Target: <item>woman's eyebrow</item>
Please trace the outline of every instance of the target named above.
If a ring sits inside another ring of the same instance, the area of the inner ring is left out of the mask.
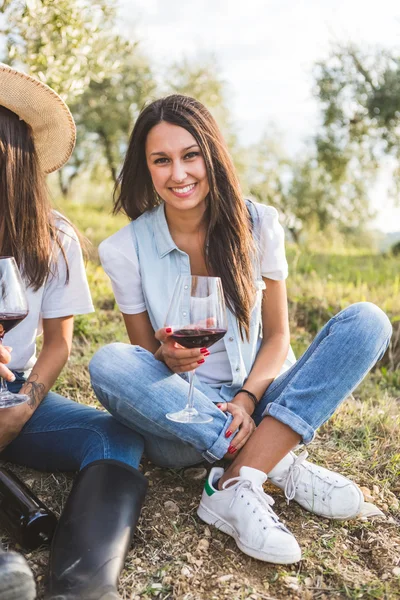
[[[166,156],[168,155],[164,152],[160,151],[158,152],[153,152],[149,155],[151,156],[156,155],[162,156]],[[198,147],[198,144],[192,144],[192,145],[183,149],[182,148],[182,152],[185,152],[194,147]]]

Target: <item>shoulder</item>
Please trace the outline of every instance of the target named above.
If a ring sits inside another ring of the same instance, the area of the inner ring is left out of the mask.
[[[248,202],[253,208],[257,214],[261,222],[267,221],[272,222],[279,222],[279,214],[276,208],[272,206],[252,201]]]
[[[66,254],[68,256],[77,252],[80,253],[81,249],[80,241],[76,230],[71,221],[66,217],[57,211],[53,210],[53,221],[56,231],[55,233],[58,243]]]
[[[112,235],[101,242],[98,249],[101,261],[106,261],[118,254],[130,255],[135,252],[135,250],[133,238],[134,234],[131,222]]]
[[[72,223],[69,219],[59,212],[53,209],[53,221],[58,233],[61,234],[61,238],[68,237],[78,242],[78,237],[75,229]]]

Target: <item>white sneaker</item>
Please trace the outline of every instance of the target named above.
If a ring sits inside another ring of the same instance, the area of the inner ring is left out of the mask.
[[[197,514],[203,521],[216,527],[234,538],[238,547],[246,554],[254,558],[268,562],[279,564],[291,564],[301,560],[301,550],[295,538],[279,520],[271,507],[274,503],[273,499],[264,492],[262,486],[267,477],[262,471],[248,467],[241,467],[239,477],[230,479],[223,484],[223,490],[219,491],[215,486],[225,471],[221,468],[213,468],[210,473],[205,485]]]
[[[344,476],[313,464],[306,460],[308,452],[304,451],[298,456],[290,451],[268,475],[269,481],[284,491],[287,501],[294,500],[300,504],[304,509],[317,515],[331,519],[350,519],[358,516],[363,504],[363,495],[358,486]]]

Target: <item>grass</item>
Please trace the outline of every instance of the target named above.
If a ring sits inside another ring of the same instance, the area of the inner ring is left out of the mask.
[[[174,471],[158,469],[143,459],[143,469],[150,482],[148,498],[121,580],[120,593],[124,600],[155,598],[162,599],[191,600],[250,599],[254,600],[293,599],[303,600],[336,598],[357,599],[400,599],[400,536],[399,532],[400,462],[400,333],[399,259],[358,251],[347,254],[320,252],[290,248],[288,253],[290,268],[288,287],[293,345],[297,354],[301,353],[328,318],[350,303],[368,300],[384,308],[391,318],[395,331],[390,351],[356,391],[353,398],[343,404],[332,419],[321,428],[315,441],[309,449],[314,461],[347,475],[369,491],[373,502],[385,512],[385,519],[336,522],[316,518],[292,503],[288,507],[281,492],[268,487],[276,500],[275,509],[296,536],[303,550],[304,559],[294,567],[275,566],[252,560],[237,549],[232,539],[208,527],[197,518],[196,510],[203,482],[191,479],[188,470]],[[72,358],[57,382],[56,390],[81,402],[98,406],[89,384],[87,365],[92,354],[103,345],[116,340],[127,341],[122,321],[116,309],[110,285],[93,251],[86,269],[96,307],[96,314],[77,317],[75,325],[75,342]],[[124,224],[126,220],[110,218],[101,207],[66,204],[61,208],[95,244]],[[60,513],[72,483],[72,476],[64,473],[46,474],[12,467],[56,513]],[[48,550],[40,550],[27,555],[41,589],[48,559]],[[180,512],[171,514],[164,505],[169,500],[175,500]]]

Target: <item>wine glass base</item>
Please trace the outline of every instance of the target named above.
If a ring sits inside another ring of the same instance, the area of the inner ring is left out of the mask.
[[[186,409],[182,410],[174,413],[167,413],[166,416],[167,419],[175,422],[192,424],[193,423],[197,423],[199,424],[211,422],[213,419],[213,417],[207,414],[201,414],[195,409],[190,410]]]
[[[17,406],[21,404],[25,403],[30,400],[30,396],[23,394],[15,394],[8,391],[0,392],[0,408],[8,408]]]

